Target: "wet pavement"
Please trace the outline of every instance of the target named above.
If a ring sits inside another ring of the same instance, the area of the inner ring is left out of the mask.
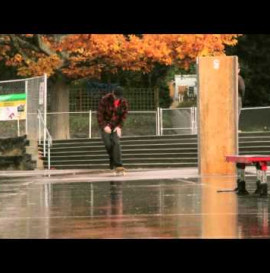
[[[199,177],[196,168],[181,168],[183,169],[151,170],[130,170],[125,177],[115,177],[111,172],[82,172],[78,171],[62,172],[0,172],[0,238],[83,238],[87,239],[106,238],[219,238],[270,238],[269,217],[269,197],[265,198],[256,197],[252,195],[241,197],[232,192],[217,193],[218,189],[231,189],[235,187],[235,177],[225,176],[219,176]],[[255,192],[255,175],[251,171],[247,177],[247,188],[250,193]]]

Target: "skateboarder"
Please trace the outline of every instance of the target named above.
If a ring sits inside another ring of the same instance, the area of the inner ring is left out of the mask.
[[[101,136],[103,141],[105,145],[106,150],[109,156],[109,162],[111,171],[115,168],[116,172],[124,171],[121,155],[121,151],[120,140],[122,132],[122,128],[128,112],[128,105],[127,101],[123,96],[123,89],[118,86],[112,92],[105,95],[101,100],[98,107],[97,116],[98,123],[101,130]]]

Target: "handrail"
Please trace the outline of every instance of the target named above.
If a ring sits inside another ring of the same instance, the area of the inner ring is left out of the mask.
[[[47,133],[43,135],[43,155],[46,156],[46,145],[47,135],[48,137],[48,169],[50,170],[51,165],[50,150],[50,149],[52,145],[52,137],[48,130],[49,129],[45,126],[45,122],[42,116],[42,114],[38,108],[39,129],[38,136],[39,144],[41,144],[40,122],[41,120],[43,125],[43,126],[46,132]]]

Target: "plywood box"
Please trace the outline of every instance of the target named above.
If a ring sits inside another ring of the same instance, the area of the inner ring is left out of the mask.
[[[237,95],[238,89],[237,82],[238,58],[234,56],[232,57],[225,56],[223,57],[201,57],[197,59],[198,91],[198,130],[199,172],[201,175],[224,174],[235,174],[235,166],[231,163],[225,162],[225,156],[238,153],[238,113]]]

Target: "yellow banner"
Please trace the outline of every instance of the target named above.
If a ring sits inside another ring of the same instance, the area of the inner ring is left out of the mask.
[[[11,101],[1,102],[0,100],[0,107],[12,107],[20,105],[25,105],[26,100],[25,102],[25,100],[20,100],[18,101]]]
[[[0,102],[0,120],[9,120],[26,119],[26,101],[24,100],[20,100],[16,101],[12,101]]]

